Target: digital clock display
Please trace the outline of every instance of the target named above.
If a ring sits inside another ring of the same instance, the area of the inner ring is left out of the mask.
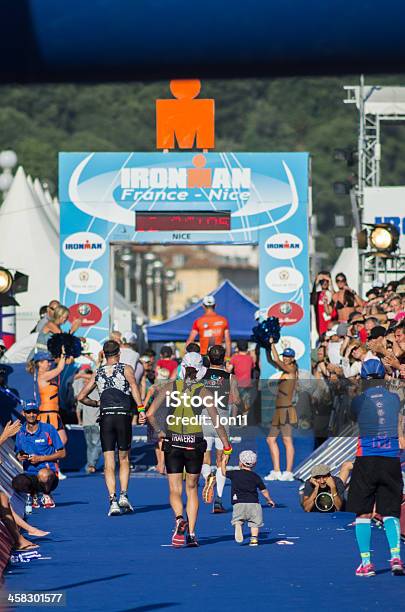
[[[145,211],[146,212],[136,212],[135,219],[135,231],[187,231],[229,231],[231,228],[231,217],[230,212],[203,211],[203,212],[160,212],[153,213]]]

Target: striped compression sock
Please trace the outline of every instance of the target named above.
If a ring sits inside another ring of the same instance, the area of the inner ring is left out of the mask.
[[[363,566],[368,565],[371,561],[370,549],[371,539],[371,519],[365,518],[356,518],[355,525],[356,540],[358,545]]]

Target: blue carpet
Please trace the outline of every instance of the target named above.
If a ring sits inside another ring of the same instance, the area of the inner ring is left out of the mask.
[[[110,518],[106,517],[107,501],[102,477],[73,474],[55,491],[56,510],[35,510],[30,522],[40,527],[51,530],[51,535],[43,541],[40,551],[47,558],[12,567],[6,575],[5,588],[12,590],[67,591],[67,609],[75,612],[107,610],[113,612],[168,610],[218,611],[257,610],[372,610],[379,608],[385,611],[398,610],[404,593],[405,579],[392,577],[388,571],[388,551],[383,531],[373,528],[374,560],[378,570],[376,578],[362,579],[354,577],[354,570],[359,561],[352,527],[348,527],[354,516],[344,513],[334,515],[305,514],[298,505],[296,483],[270,483],[271,494],[279,505],[276,509],[264,508],[265,526],[262,531],[261,545],[257,548],[237,545],[233,540],[230,512],[224,515],[211,515],[209,506],[201,506],[198,529],[201,548],[176,550],[167,546],[170,541],[173,518],[167,500],[167,484],[164,478],[131,478],[130,497],[136,506],[136,514]],[[276,541],[288,538],[294,545],[276,545]],[[228,502],[230,488],[226,486],[224,497]]]

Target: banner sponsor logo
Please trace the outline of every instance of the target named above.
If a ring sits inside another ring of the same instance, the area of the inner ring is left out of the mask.
[[[302,307],[296,303],[286,301],[288,302],[281,302],[273,305],[268,309],[267,316],[269,317],[273,316],[278,318],[281,326],[286,326],[293,325],[297,323],[302,319],[304,315],[304,311]]]
[[[88,327],[92,326],[96,324],[100,321],[102,317],[102,313],[100,309],[96,305],[89,303],[81,302],[70,307],[69,310],[70,312],[69,321],[72,322],[77,319],[81,318],[81,327]]]
[[[85,262],[93,261],[101,257],[106,252],[106,243],[104,239],[97,234],[90,232],[78,232],[67,237],[63,243],[63,253],[71,259],[75,261],[80,261]]]
[[[267,254],[277,259],[291,259],[299,255],[303,249],[303,242],[298,236],[287,233],[279,233],[269,238],[266,243],[265,247]]]
[[[202,154],[197,154],[192,159],[193,167],[143,167],[123,168],[120,172],[120,187],[119,200],[124,201],[138,200],[147,201],[163,201],[174,202],[192,200],[196,198],[195,190],[205,189],[208,201],[223,200],[247,201],[250,197],[251,169],[244,167],[226,167],[214,168],[206,167],[206,157]]]
[[[277,293],[291,293],[296,291],[302,287],[304,280],[302,273],[297,269],[290,267],[278,267],[269,271],[265,279],[267,287]]]
[[[65,282],[66,287],[71,291],[78,294],[90,294],[99,290],[103,284],[103,276],[98,272],[90,268],[77,268],[69,272],[66,277]]]

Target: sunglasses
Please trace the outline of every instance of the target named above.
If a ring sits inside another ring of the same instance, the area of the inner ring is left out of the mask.
[[[38,410],[35,410],[30,409],[23,411],[27,414],[38,414]]]
[[[336,282],[340,283],[341,282],[346,282],[346,279],[342,278],[338,278],[337,280],[336,278]]]
[[[315,479],[318,480],[322,478],[328,478],[330,475],[330,473],[329,473],[325,475],[315,476]]]

